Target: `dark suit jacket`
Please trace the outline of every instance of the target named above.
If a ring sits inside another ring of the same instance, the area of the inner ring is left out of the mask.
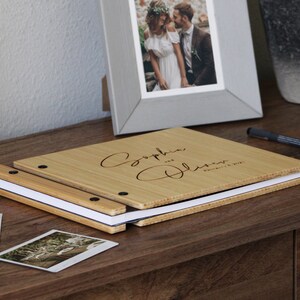
[[[216,83],[216,78],[212,47],[210,34],[205,32],[194,25],[194,28],[192,38],[192,67],[194,78],[193,84],[198,85],[196,86],[203,85],[212,84]],[[183,55],[185,57],[184,52],[182,46],[183,35],[181,35],[181,46]],[[186,69],[187,71],[187,66],[185,62]],[[184,62],[186,58],[184,57]]]

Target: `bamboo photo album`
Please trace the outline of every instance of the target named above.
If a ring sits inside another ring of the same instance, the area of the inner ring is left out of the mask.
[[[173,128],[98,144],[91,145],[20,160],[14,162],[14,168],[0,166],[0,194],[14,200],[110,233],[115,233],[126,230],[126,223],[132,223],[138,226],[144,226],[192,214],[223,205],[232,203],[300,184],[300,161],[296,159],[185,128]]]

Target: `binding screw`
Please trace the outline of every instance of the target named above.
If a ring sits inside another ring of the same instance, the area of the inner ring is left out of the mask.
[[[100,200],[100,198],[96,197],[92,197],[88,200],[95,202]]]
[[[39,165],[38,168],[41,169],[45,169],[49,167],[46,165]]]
[[[18,174],[18,171],[14,170],[12,170],[8,172],[10,173],[8,174],[16,175],[14,174]]]
[[[125,196],[128,195],[128,192],[119,192],[118,194],[121,196]]]

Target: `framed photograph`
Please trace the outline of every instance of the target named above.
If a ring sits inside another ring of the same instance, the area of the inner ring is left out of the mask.
[[[207,124],[262,117],[262,111],[247,5],[247,0],[100,0],[107,59],[107,74],[110,104],[115,135],[177,127]]]

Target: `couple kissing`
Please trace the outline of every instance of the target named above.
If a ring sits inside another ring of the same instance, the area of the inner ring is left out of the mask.
[[[151,63],[157,82],[153,90],[154,91],[182,88],[212,84],[216,84],[216,78],[212,47],[210,34],[202,30],[192,23],[194,12],[190,4],[183,2],[174,6],[172,18],[169,9],[162,0],[152,0],[147,9],[146,22],[148,26],[144,33],[144,45],[149,54]],[[181,29],[179,35],[176,29]],[[174,23],[175,27],[171,24]]]

